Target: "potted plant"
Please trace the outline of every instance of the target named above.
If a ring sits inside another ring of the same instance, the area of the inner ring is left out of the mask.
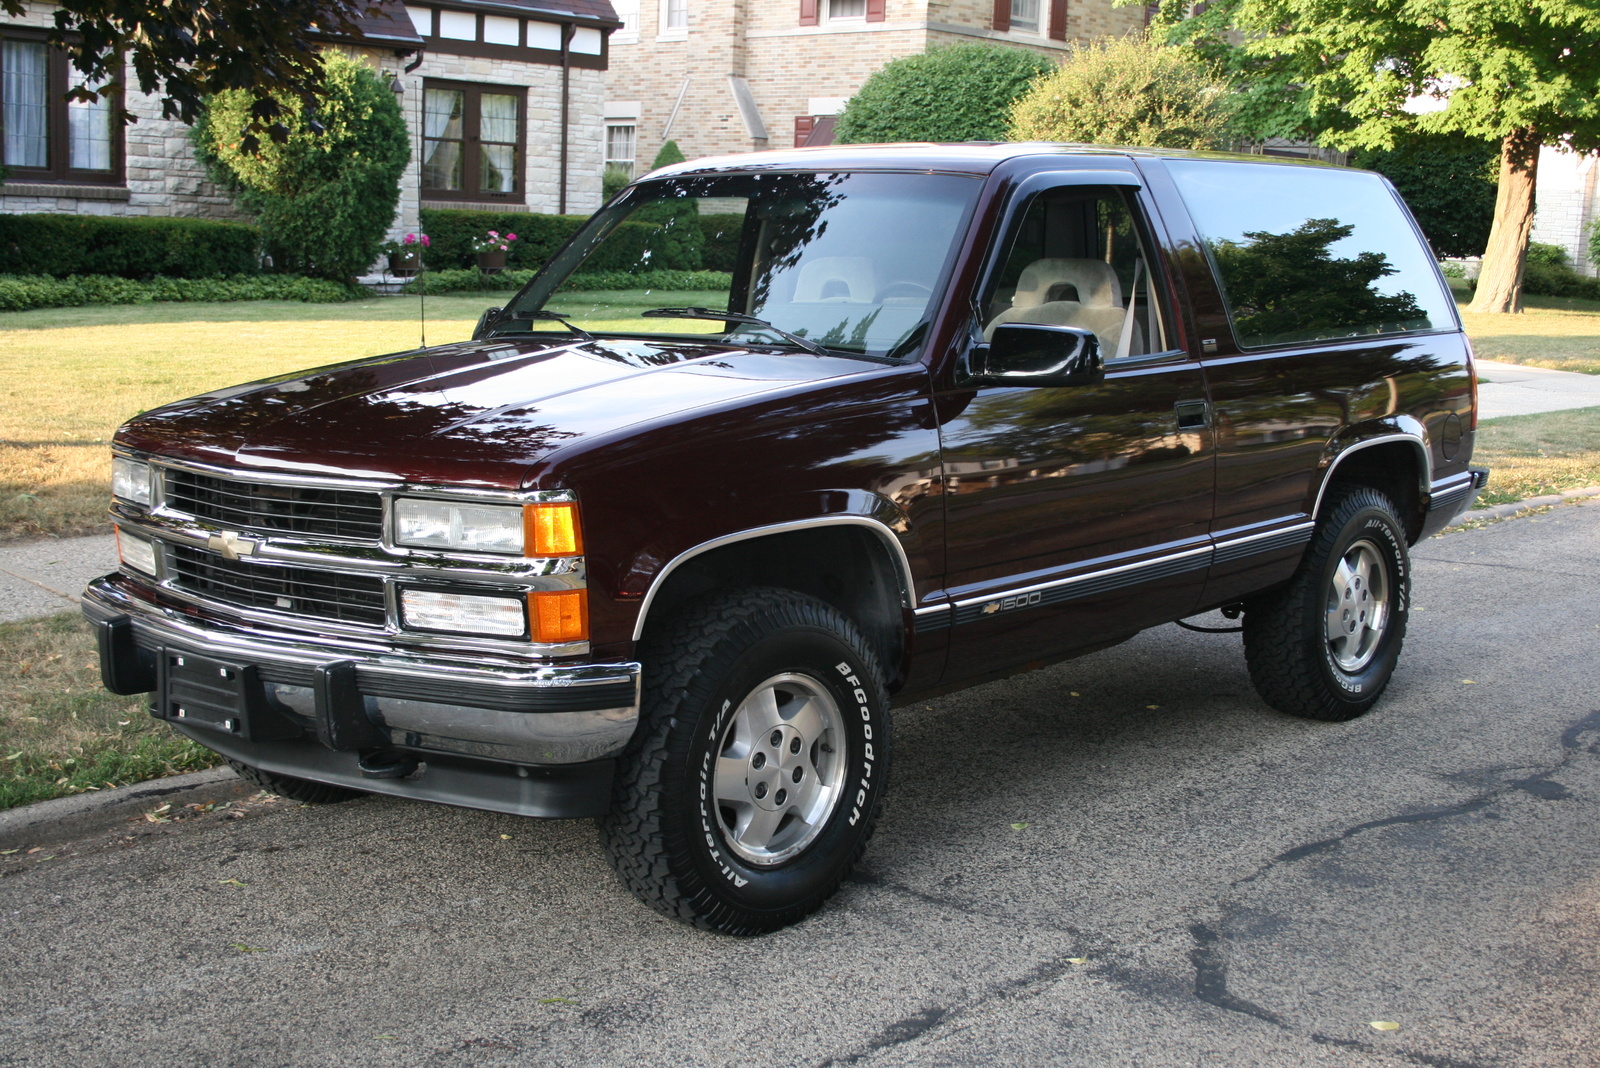
[[[508,232],[504,234],[491,230],[474,239],[471,246],[475,254],[479,270],[485,273],[494,273],[505,269],[511,243],[518,240],[517,235]]]
[[[408,277],[419,272],[422,267],[422,250],[430,246],[430,240],[427,234],[407,233],[401,241],[388,241],[381,248],[387,254],[389,271],[397,276]]]

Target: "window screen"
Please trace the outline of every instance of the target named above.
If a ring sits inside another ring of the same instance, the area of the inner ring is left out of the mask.
[[[1218,273],[1240,347],[1253,348],[1308,341],[1454,327],[1451,299],[1443,289],[1430,255],[1394,195],[1379,177],[1361,172],[1328,168],[1271,166],[1213,161],[1172,160],[1167,163]]]

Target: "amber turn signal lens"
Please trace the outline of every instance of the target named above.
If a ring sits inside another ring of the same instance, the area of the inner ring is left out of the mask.
[[[532,503],[524,507],[525,527],[524,551],[527,556],[534,557],[568,556],[582,554],[583,548],[576,502]]]
[[[534,641],[544,643],[558,643],[587,640],[588,634],[587,590],[535,591],[528,594]]]

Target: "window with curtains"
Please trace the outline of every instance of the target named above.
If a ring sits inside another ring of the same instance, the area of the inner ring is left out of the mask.
[[[825,0],[825,10],[829,20],[866,18],[866,0]]]
[[[1040,31],[1040,0],[1011,0],[1010,7],[1010,25],[1011,29],[1036,33]]]
[[[81,74],[70,67],[65,54],[48,46],[41,36],[21,35],[0,27],[0,161],[10,170],[10,180],[65,181],[106,184],[121,181],[121,132],[114,122],[110,101],[104,98],[92,103],[65,100],[66,91],[83,83]]]
[[[607,168],[618,168],[632,177],[634,171],[636,150],[636,126],[632,123],[608,123],[606,127],[605,162]]]
[[[423,193],[426,197],[493,201],[522,199],[525,150],[524,123],[525,91],[519,88],[433,81],[424,83]]]

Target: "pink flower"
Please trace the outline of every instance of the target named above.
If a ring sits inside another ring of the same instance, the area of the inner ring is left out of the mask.
[[[514,241],[518,239],[514,233],[509,233],[505,236],[507,241]]]

